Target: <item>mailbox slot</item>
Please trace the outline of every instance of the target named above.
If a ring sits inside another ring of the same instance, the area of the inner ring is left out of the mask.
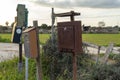
[[[81,25],[81,21],[74,21],[70,22],[60,22],[56,25],[58,25],[58,46],[60,51],[63,52],[69,52],[82,53],[82,36]]]

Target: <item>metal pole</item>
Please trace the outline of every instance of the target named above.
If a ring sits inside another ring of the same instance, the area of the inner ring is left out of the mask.
[[[22,70],[22,42],[20,42],[19,45],[19,60],[18,67],[18,71],[21,72]]]
[[[52,20],[52,25],[51,30],[52,28],[52,32],[51,35],[52,33],[51,38],[52,42],[52,46],[54,46],[54,25],[55,19],[54,12],[54,8],[52,8],[52,12],[51,16]],[[50,65],[51,69],[50,80],[54,80],[54,70],[53,72],[54,66],[53,67],[54,61],[52,61],[51,65],[50,63],[51,67]],[[54,59],[53,57],[52,59]]]
[[[52,27],[51,25],[52,33],[51,37],[52,41],[53,46],[54,44],[53,45],[54,41],[53,43],[54,37],[54,25],[55,19],[54,12],[54,8],[52,8],[52,15],[51,13],[52,21]]]
[[[29,58],[26,57],[25,60],[25,80],[28,80],[28,62]]]

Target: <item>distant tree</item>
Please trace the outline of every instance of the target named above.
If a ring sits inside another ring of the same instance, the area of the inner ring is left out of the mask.
[[[46,24],[42,24],[41,27],[43,29],[47,29],[48,25]]]
[[[117,24],[115,27],[114,25],[114,28],[118,28],[120,32],[120,28]]]
[[[5,24],[7,25],[5,26],[8,26],[9,22],[7,20]]]
[[[118,28],[120,27],[117,25],[113,27]]]
[[[14,21],[11,25],[12,29],[14,25]]]
[[[47,30],[48,28],[50,31],[51,27],[52,26],[48,26]]]
[[[98,27],[105,27],[105,22],[104,21],[100,21],[99,23],[98,21]]]

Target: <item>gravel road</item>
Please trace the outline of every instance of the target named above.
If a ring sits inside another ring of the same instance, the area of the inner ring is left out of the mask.
[[[18,44],[8,43],[0,43],[0,62],[11,59],[15,57],[19,56],[19,45]]]
[[[19,55],[19,44],[7,43],[0,43],[0,62],[11,59],[15,57],[18,57]],[[96,54],[98,53],[98,49],[93,48],[89,47],[87,48],[89,53]],[[101,50],[100,53],[105,53],[105,50]],[[116,48],[113,48],[117,50],[119,49],[120,50],[120,47]],[[117,51],[113,53],[118,53],[116,54],[120,53],[120,51],[119,52]],[[24,53],[24,49],[23,47],[23,51]],[[40,47],[41,47],[41,46],[40,45]]]

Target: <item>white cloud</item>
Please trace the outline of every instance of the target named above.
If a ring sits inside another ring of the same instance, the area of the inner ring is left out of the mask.
[[[70,7],[68,8],[73,7],[85,7],[100,8],[120,8],[120,0],[51,0],[53,1],[49,0],[32,0],[34,1],[31,0],[31,1],[36,3],[39,4],[50,6],[54,5],[56,7]]]

